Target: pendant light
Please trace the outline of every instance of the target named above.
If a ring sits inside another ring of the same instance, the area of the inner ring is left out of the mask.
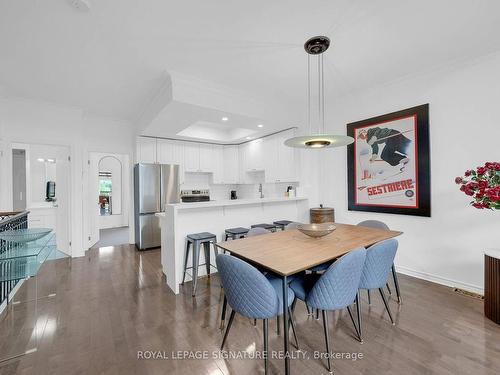
[[[306,41],[304,48],[308,55],[308,71],[307,80],[308,86],[307,90],[308,102],[308,122],[310,135],[295,137],[286,140],[284,144],[290,147],[318,149],[322,148],[337,147],[345,146],[354,142],[352,137],[341,135],[325,134],[325,123],[324,106],[325,102],[324,95],[324,72],[323,53],[329,48],[330,40],[327,36],[316,36]],[[318,85],[318,133],[314,134],[312,130],[311,119],[311,56],[317,57]]]

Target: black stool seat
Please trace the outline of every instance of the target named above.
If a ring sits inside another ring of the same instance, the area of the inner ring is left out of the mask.
[[[256,228],[258,227],[266,229],[266,230],[275,231],[277,227],[275,224],[271,224],[261,223],[262,224],[257,224],[251,225],[251,228]]]
[[[226,233],[231,234],[237,235],[244,234],[248,233],[249,229],[247,228],[239,227],[235,227],[237,228],[230,228],[225,230]]]
[[[292,221],[286,220],[278,220],[280,221],[275,221],[272,223],[280,226],[285,226],[291,223],[292,223]]]
[[[188,239],[198,241],[207,240],[216,237],[216,235],[208,232],[202,232],[200,233],[188,234],[187,237]]]
[[[234,240],[238,238],[244,238],[247,234],[249,232],[249,228],[237,227],[235,228],[230,228],[225,230],[225,239],[227,242],[228,238],[230,238]]]
[[[278,221],[274,221],[273,224],[274,224],[281,228],[281,230],[284,230],[288,224],[292,223],[292,221],[286,220],[280,220]]]

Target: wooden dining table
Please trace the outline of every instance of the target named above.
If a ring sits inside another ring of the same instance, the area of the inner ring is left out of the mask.
[[[285,374],[290,374],[290,362],[288,324],[288,277],[319,265],[333,260],[351,251],[362,247],[366,248],[378,242],[398,236],[403,233],[398,231],[376,229],[353,225],[335,223],[336,229],[330,234],[320,238],[312,238],[295,229],[244,238],[217,243],[217,247],[262,268],[267,269],[283,279],[283,327]]]

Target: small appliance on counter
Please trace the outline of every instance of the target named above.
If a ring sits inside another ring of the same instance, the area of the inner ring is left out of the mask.
[[[290,198],[294,198],[296,195],[295,189],[291,186],[288,186],[286,191],[285,196]]]
[[[230,199],[232,200],[236,200],[237,198],[237,194],[236,190],[231,190],[230,195]]]
[[[184,203],[201,202],[210,201],[210,196],[208,188],[203,190],[181,190],[181,201]]]

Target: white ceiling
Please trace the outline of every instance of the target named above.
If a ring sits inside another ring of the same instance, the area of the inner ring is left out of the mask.
[[[164,71],[173,71],[215,82],[246,92],[268,102],[288,105],[289,111],[305,111],[306,56],[301,44],[310,36],[324,34],[332,38],[332,48],[325,54],[327,99],[372,86],[455,61],[487,54],[500,49],[500,0],[424,0],[412,1],[390,0],[289,0],[213,1],[191,0],[177,1],[155,0],[89,0],[92,6],[89,12],[76,11],[64,0],[0,0],[0,84],[21,95],[79,107],[95,114],[135,120],[150,102],[162,84]]]

